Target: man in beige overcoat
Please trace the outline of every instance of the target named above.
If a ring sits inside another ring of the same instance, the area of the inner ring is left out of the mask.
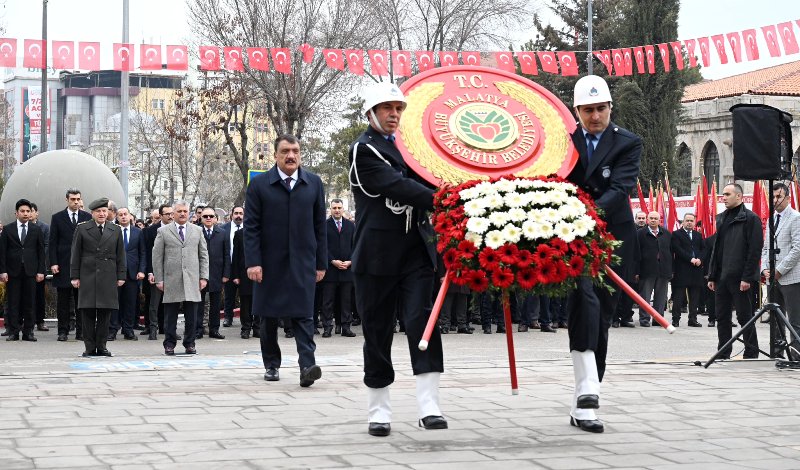
[[[158,229],[152,253],[153,272],[157,288],[163,292],[165,339],[163,343],[166,355],[174,355],[177,342],[176,324],[179,307],[183,307],[185,326],[183,341],[186,354],[196,354],[195,342],[197,317],[201,300],[201,290],[205,288],[209,274],[209,259],[205,240],[201,228],[189,222],[189,205],[184,201],[178,201],[173,204],[174,221]]]

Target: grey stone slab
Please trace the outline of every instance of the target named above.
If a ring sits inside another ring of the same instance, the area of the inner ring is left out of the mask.
[[[102,468],[102,463],[93,456],[60,456],[56,457],[50,457],[34,458],[35,468],[82,468],[95,467]]]
[[[50,445],[52,446],[36,447],[17,447],[16,451],[24,457],[32,458],[53,457],[80,456],[85,456],[92,455],[86,446],[72,445],[74,446],[68,446]]]
[[[602,469],[610,468],[606,465],[583,457],[560,457],[558,458],[551,458],[537,459],[536,463],[547,469],[556,470],[579,470]]]
[[[663,465],[671,463],[669,461],[655,455],[649,454],[643,454],[625,453],[627,454],[605,455],[590,456],[591,459],[615,468],[624,466],[633,463],[645,467],[651,467],[659,465]]]

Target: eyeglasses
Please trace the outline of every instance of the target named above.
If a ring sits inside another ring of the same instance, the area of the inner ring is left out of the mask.
[[[207,219],[211,219],[216,217],[216,215],[202,215],[202,218]]]

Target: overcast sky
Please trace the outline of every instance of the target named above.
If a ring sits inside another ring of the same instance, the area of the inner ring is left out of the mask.
[[[707,78],[719,78],[800,59],[800,53],[775,59],[769,58],[759,27],[792,20],[795,34],[800,40],[800,27],[794,20],[800,20],[800,0],[683,0],[679,20],[679,39],[688,39],[755,28],[759,37],[760,60],[735,64],[732,60],[726,65],[720,65],[715,51],[711,53],[712,65],[701,72]],[[101,65],[111,69],[111,48],[113,42],[122,42],[122,0],[48,0],[48,36],[50,40],[96,41],[103,45]],[[130,42],[136,44],[143,42],[157,44],[187,44],[190,33],[184,0],[130,0]],[[22,50],[22,38],[41,38],[41,0],[0,0],[0,23],[6,29],[5,37],[18,38],[18,50]],[[517,37],[523,42],[532,36],[521,31]],[[628,44],[620,46],[634,46],[639,44]]]

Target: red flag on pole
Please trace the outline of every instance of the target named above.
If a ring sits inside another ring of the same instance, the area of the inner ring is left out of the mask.
[[[766,223],[769,216],[769,212],[766,203],[763,186],[760,181],[756,180],[754,183],[752,209],[761,220],[762,226],[762,231],[765,231],[766,227]]]
[[[676,64],[678,70],[683,70],[685,64],[682,53],[681,41],[673,41],[675,42],[670,42],[670,46],[672,50],[674,58],[675,58]]]
[[[416,51],[415,54],[418,67],[420,72],[423,72],[431,69],[435,67],[435,57],[433,52],[429,51]]]
[[[159,70],[162,68],[161,51],[161,45],[140,44],[140,69],[145,70]]]
[[[647,70],[649,74],[655,74],[655,52],[653,44],[644,46],[647,66]]]
[[[371,69],[371,74],[378,76],[388,76],[388,67],[387,52],[384,50],[368,50],[368,56],[370,61]]]
[[[725,34],[731,48],[734,60],[738,64],[741,60],[741,38],[739,32],[733,32]]]
[[[559,72],[557,60],[554,51],[539,51],[537,53],[539,62],[543,71],[545,71],[549,73],[558,74]]]
[[[285,74],[291,74],[291,53],[289,48],[271,48],[270,51],[273,64],[273,69],[278,72]]]
[[[74,41],[52,41],[52,60],[53,68],[57,69],[70,70],[75,68]]]
[[[570,51],[565,51],[563,52],[557,52],[557,55],[561,70],[562,76],[575,76],[579,74],[577,60],[574,52]]]
[[[200,69],[207,71],[216,71],[220,69],[220,61],[219,48],[216,46],[200,46],[199,51]]]
[[[637,177],[637,191],[640,204],[640,209],[642,212],[649,213],[649,209],[646,201],[639,181]]]
[[[184,45],[166,45],[166,68],[170,70],[188,70],[188,47]]]
[[[759,53],[756,33],[755,29],[748,29],[743,31],[742,32],[742,42],[744,46],[746,56],[749,61],[758,60],[759,58]]]
[[[649,184],[649,203],[648,207],[649,209],[648,213],[655,210],[655,206],[654,193],[652,185],[652,181]]]
[[[659,54],[662,60],[663,67],[665,72],[670,72],[670,62],[669,49],[669,45],[665,43],[656,45],[659,49]]]
[[[684,41],[685,47],[686,45],[687,55],[689,59],[689,67],[697,67],[697,60],[695,52],[696,46],[696,39],[689,39]]]
[[[496,53],[495,51],[494,56],[498,69],[514,73],[516,72],[516,66],[513,59],[512,53],[508,51],[501,51]]]
[[[257,47],[250,47],[246,49],[248,61],[248,65],[250,69],[261,71],[269,71],[270,69],[268,57],[268,52],[267,48]]]
[[[709,38],[707,37],[703,37],[697,39],[699,45],[703,66],[706,67],[710,66],[710,59]]]
[[[133,71],[134,53],[132,44],[122,43],[114,43],[113,47],[114,55],[114,70],[121,71]]]
[[[224,66],[226,70],[233,71],[244,71],[244,65],[242,59],[242,55],[241,48],[233,47],[224,47],[223,52],[225,60]]]
[[[462,63],[465,65],[470,65],[477,66],[481,65],[481,57],[480,52],[466,52],[462,51],[461,53]]]
[[[614,75],[621,76],[625,76],[625,67],[623,53],[621,49],[614,49],[611,51],[612,57],[613,67],[613,71]]]
[[[602,64],[606,67],[608,75],[611,75],[613,70],[613,62],[611,58],[611,52],[608,50],[603,50],[599,51],[594,51],[593,53],[596,58],[601,61]]]
[[[714,44],[718,54],[719,59],[721,64],[728,64],[728,59],[727,54],[725,46],[725,40],[723,34],[712,36],[712,40]]]
[[[345,51],[348,65],[350,72],[356,75],[360,76],[364,76],[364,51],[359,49],[349,49]]]
[[[677,207],[671,189],[669,182],[668,175],[665,174],[665,182],[666,190],[668,201],[668,206],[666,226],[669,231],[675,231],[678,227]]]
[[[458,65],[458,53],[450,51],[440,51],[439,54],[440,66],[445,67]]]
[[[798,42],[794,33],[791,21],[777,24],[779,34],[783,43],[785,55],[795,54],[800,52],[800,46],[798,46]]]
[[[643,46],[639,46],[632,48],[635,61],[637,68],[637,73],[642,74],[646,73],[645,70],[645,55]]]
[[[538,69],[536,60],[535,53],[531,51],[518,51],[516,55],[520,65],[520,69],[523,74],[532,75],[538,75]]]
[[[24,46],[23,67],[41,69],[45,67],[45,58],[44,47],[45,45],[43,40],[33,39],[24,39]]]
[[[716,233],[717,202],[717,190],[716,181],[712,181],[711,192],[708,199],[709,205],[709,217],[710,221],[709,226],[710,231],[709,236]]]
[[[78,46],[78,68],[83,70],[96,71],[100,70],[100,42],[79,42]]]
[[[700,224],[699,230],[703,237],[706,238],[706,229],[705,214],[707,211],[707,206],[704,202],[703,193],[704,195],[704,190],[702,187],[702,183],[699,183],[697,189],[695,196],[694,205],[695,220]]]
[[[303,43],[299,48],[302,54],[302,58],[303,62],[307,63],[311,63],[313,61],[315,50],[315,48],[309,44]]]
[[[775,25],[770,25],[761,27],[766,43],[769,52],[772,57],[777,57],[781,56],[780,46],[779,48],[777,34]]]
[[[17,39],[11,38],[2,38],[0,41],[0,67],[16,67],[16,53]]]
[[[407,77],[411,75],[411,55],[409,51],[391,51],[392,63],[392,69],[393,75],[404,77]]]
[[[659,213],[662,224],[666,224],[665,210],[664,199],[664,189],[661,183],[659,182],[655,211]]]
[[[323,55],[325,59],[327,66],[330,68],[341,71],[344,70],[344,64],[343,51],[340,49],[323,49]]]
[[[623,56],[625,72],[625,75],[629,76],[633,75],[633,55],[630,47],[623,50]]]

